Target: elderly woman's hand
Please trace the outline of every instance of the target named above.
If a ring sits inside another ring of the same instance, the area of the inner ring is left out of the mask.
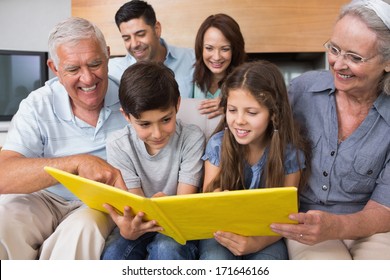
[[[292,220],[298,222],[298,224],[271,224],[271,228],[274,232],[279,234],[286,238],[294,240],[309,245],[313,245],[321,242],[326,240],[339,239],[338,236],[337,216],[333,214],[321,211],[315,210],[311,210],[306,213],[302,213],[292,214],[288,217]]]

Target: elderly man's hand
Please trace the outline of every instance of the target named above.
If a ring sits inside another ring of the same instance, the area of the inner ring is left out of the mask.
[[[116,168],[112,166],[104,160],[98,157],[90,155],[79,155],[79,162],[76,166],[74,173],[82,177],[103,183],[122,189],[127,191],[127,188],[124,182],[120,171]]]

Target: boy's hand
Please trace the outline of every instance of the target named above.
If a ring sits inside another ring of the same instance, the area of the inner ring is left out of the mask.
[[[162,197],[166,196],[166,194],[162,192],[159,192],[157,193],[152,196],[153,198],[158,197]]]
[[[158,226],[156,221],[152,220],[153,221],[143,221],[144,213],[142,212],[137,213],[135,216],[133,215],[130,207],[125,205],[123,216],[119,214],[115,208],[108,204],[104,204],[103,206],[109,213],[111,217],[120,230],[120,233],[125,239],[134,240],[138,238],[142,235],[148,232],[153,232],[162,231],[163,229],[162,227]]]

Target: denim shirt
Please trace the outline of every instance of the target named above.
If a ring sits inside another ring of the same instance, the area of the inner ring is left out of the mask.
[[[262,156],[257,163],[252,166],[246,162],[244,163],[245,189],[256,189],[261,187],[261,182],[263,182],[262,173],[265,167],[267,159],[268,153],[268,149],[267,147]],[[204,156],[202,158],[204,161],[209,160],[212,165],[219,166],[220,164],[220,158],[224,131],[220,131],[212,136],[209,140],[207,144]],[[303,152],[299,151],[299,160],[298,162],[296,150],[289,145],[286,149],[285,155],[285,159],[284,164],[285,174],[289,174],[297,172],[301,169],[305,168]]]
[[[328,71],[310,71],[293,80],[289,87],[289,96],[294,115],[298,122],[307,130],[312,146],[311,174],[307,188],[303,189],[300,198],[301,210],[306,211],[312,209],[322,210],[341,214],[359,212],[370,199],[390,207],[390,97],[383,94],[378,96],[364,121],[344,142],[338,144],[338,123],[336,110],[335,89],[332,74]]]

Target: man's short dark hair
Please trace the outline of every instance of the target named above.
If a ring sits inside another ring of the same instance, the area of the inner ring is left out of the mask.
[[[119,8],[115,15],[115,21],[118,28],[122,22],[127,22],[133,19],[143,18],[146,24],[151,26],[155,26],[156,22],[156,16],[153,7],[145,1],[138,0],[134,0],[126,3]]]

